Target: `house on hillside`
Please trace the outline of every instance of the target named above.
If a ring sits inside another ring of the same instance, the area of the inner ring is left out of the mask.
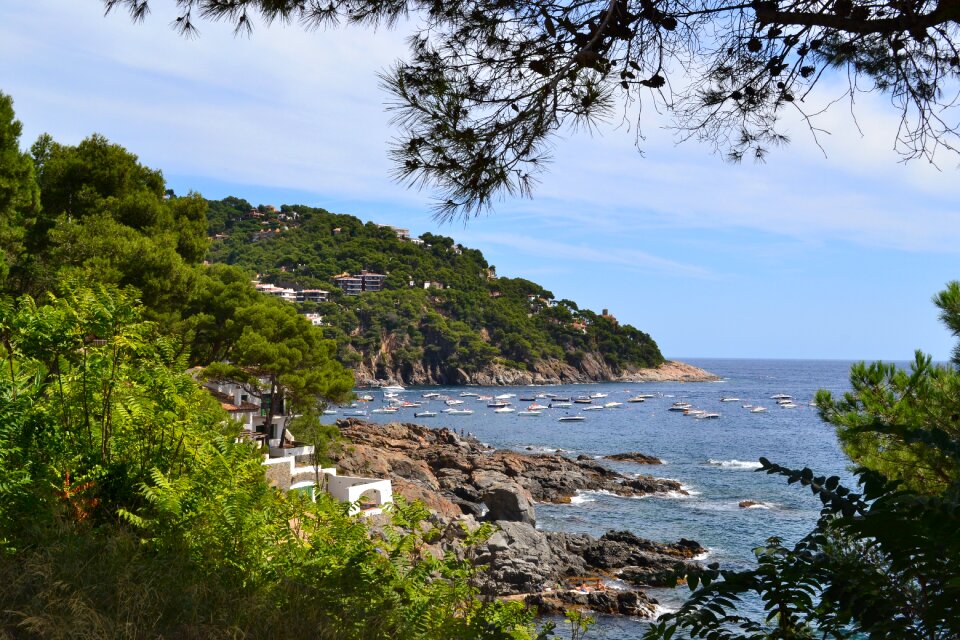
[[[360,274],[350,274],[347,272],[333,278],[334,283],[348,295],[358,295],[363,292],[377,292],[382,290],[386,279],[386,275],[361,270]]]
[[[311,465],[299,465],[293,456],[265,458],[263,464],[269,485],[285,491],[305,491],[314,501],[318,491],[326,492],[338,501],[350,504],[350,515],[379,516],[387,505],[393,503],[392,482],[387,479],[367,477],[338,475],[336,468],[315,467]]]

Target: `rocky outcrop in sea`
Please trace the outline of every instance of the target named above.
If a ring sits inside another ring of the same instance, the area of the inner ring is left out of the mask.
[[[420,500],[434,513],[437,524],[446,528],[442,550],[456,549],[458,533],[483,521],[492,522],[498,529],[486,542],[473,550],[475,562],[489,567],[481,576],[481,589],[486,595],[523,598],[545,613],[579,605],[610,613],[651,616],[657,603],[646,596],[641,587],[662,585],[665,576],[680,563],[690,562],[706,550],[697,543],[683,539],[671,544],[649,541],[626,531],[611,531],[601,537],[536,529],[536,502],[565,503],[582,491],[603,491],[628,497],[670,492],[686,493],[679,482],[642,475],[624,475],[584,455],[574,459],[558,454],[531,455],[507,450],[497,450],[450,430],[403,423],[377,424],[355,418],[337,421],[345,445],[332,457],[341,473],[391,478],[395,492],[408,500]],[[578,589],[577,581],[599,577],[615,577],[635,587],[621,590]]]

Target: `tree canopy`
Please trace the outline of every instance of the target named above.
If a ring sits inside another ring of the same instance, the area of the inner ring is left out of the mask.
[[[870,638],[874,640],[944,640],[960,637],[960,534],[960,431],[957,427],[960,404],[960,370],[956,365],[935,365],[920,352],[909,372],[883,363],[855,365],[851,371],[851,390],[838,400],[825,391],[818,392],[817,403],[822,417],[836,428],[845,449],[856,465],[857,488],[844,486],[838,476],[823,477],[808,468],[791,469],[762,458],[762,471],[809,489],[824,504],[818,524],[792,548],[776,537],[756,550],[757,568],[739,572],[722,569],[717,563],[685,575],[693,595],[677,612],[661,617],[645,636],[649,640],[669,640],[679,629],[694,637],[720,640],[757,639]],[[945,324],[956,335],[960,320],[960,283],[953,282],[935,298]],[[766,618],[745,615],[741,610],[743,600],[761,601]]]
[[[446,2],[411,0],[177,0],[176,30],[192,35],[203,19],[231,21],[239,32],[251,30],[255,19],[302,23],[307,29],[347,22],[370,26],[391,25],[410,16],[419,20],[407,57],[383,75],[399,131],[391,152],[397,177],[412,184],[429,184],[439,189],[437,212],[440,217],[467,216],[489,206],[498,194],[528,194],[548,159],[551,140],[566,126],[589,126],[616,113],[622,104],[669,111],[682,137],[701,139],[732,159],[764,158],[770,147],[788,141],[780,125],[784,112],[795,109],[817,134],[816,119],[826,103],[811,96],[812,88],[826,77],[844,78],[849,99],[874,90],[886,94],[902,120],[892,136],[903,157],[932,159],[940,148],[957,151],[957,82],[960,72],[960,5],[951,0],[589,0],[580,2],[473,0]],[[146,17],[151,0],[104,0],[107,11],[125,7],[136,20]]]

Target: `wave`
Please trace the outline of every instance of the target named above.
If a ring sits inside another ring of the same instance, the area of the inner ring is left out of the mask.
[[[760,509],[767,510],[782,509],[781,505],[775,503],[758,501],[750,501],[754,503],[747,506],[743,506],[739,508],[746,509]],[[738,502],[738,507],[740,504]]]
[[[657,619],[662,616],[668,614],[672,614],[677,612],[676,608],[669,607],[659,604],[653,605],[654,609],[654,614],[653,618]]]
[[[522,446],[522,451],[529,451],[539,453],[554,453],[565,452],[565,450],[560,448],[555,448],[546,446],[532,445]]]
[[[591,497],[582,494],[578,492],[578,493],[570,498],[570,504],[578,505],[596,501],[596,498]]]
[[[762,466],[760,462],[756,461],[743,461],[735,459],[727,460],[722,460],[708,459],[707,464],[723,468],[747,470],[760,469]]]

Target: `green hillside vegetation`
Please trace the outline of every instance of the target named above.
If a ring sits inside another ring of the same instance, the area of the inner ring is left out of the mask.
[[[302,414],[294,425],[301,435],[316,433],[318,444],[328,435],[316,418],[319,403],[349,399],[354,377],[336,358],[337,345],[287,303],[255,292],[243,268],[202,264],[207,248],[207,202],[197,194],[172,198],[159,171],[142,166],[134,154],[98,135],[68,146],[43,135],[27,154],[20,147],[21,124],[15,120],[11,99],[0,92],[0,602],[0,638],[508,638],[533,638],[532,615],[522,605],[482,602],[473,586],[474,566],[455,554],[435,558],[425,547],[438,536],[421,505],[398,505],[376,533],[348,513],[348,506],[323,497],[316,502],[268,487],[261,464],[262,452],[236,437],[239,427],[196,379],[209,371],[268,381],[265,389]]]
[[[284,205],[277,211],[260,206],[261,218],[249,214],[256,209],[240,198],[229,198],[209,203],[208,230],[215,238],[209,254],[209,260],[239,266],[275,285],[331,290],[332,301],[306,306],[323,315],[327,337],[337,341],[341,360],[351,366],[362,364],[381,378],[396,370],[405,379],[417,361],[436,374],[437,382],[457,382],[457,368],[471,374],[495,362],[523,370],[540,361],[559,360],[579,369],[587,353],[597,354],[614,373],[662,364],[664,358],[650,335],[578,306],[571,300],[556,300],[551,292],[528,279],[495,277],[495,270],[478,250],[459,246],[452,238],[426,233],[420,236],[421,244],[399,238],[394,229],[317,208]],[[350,297],[335,287],[332,277],[363,270],[387,275],[384,290]],[[423,289],[426,282],[443,286]]]

